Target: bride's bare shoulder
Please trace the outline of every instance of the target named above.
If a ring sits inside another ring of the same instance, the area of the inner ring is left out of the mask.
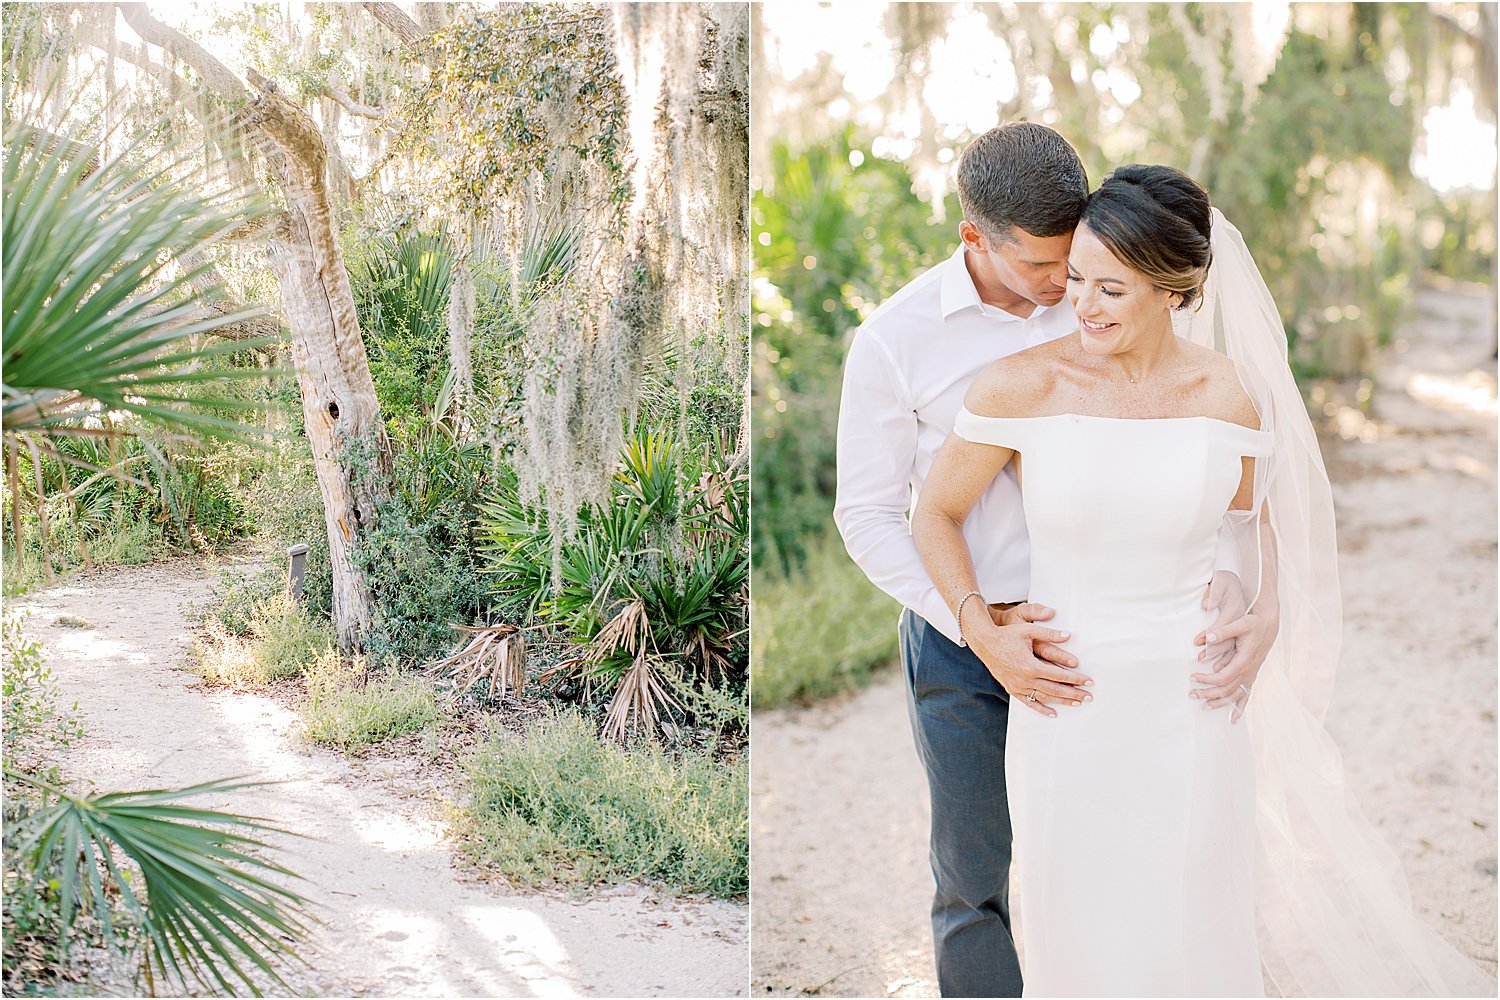
[[[1201,388],[1208,415],[1254,429],[1261,429],[1261,418],[1251,397],[1242,382],[1236,365],[1229,357],[1217,351],[1197,345],[1188,345],[1202,365],[1203,377]]]
[[[981,416],[996,417],[1023,417],[1035,415],[1055,385],[1059,362],[1064,357],[1067,345],[1058,341],[1050,341],[1024,350],[998,360],[982,370],[971,385],[965,399],[965,407],[971,412]]]

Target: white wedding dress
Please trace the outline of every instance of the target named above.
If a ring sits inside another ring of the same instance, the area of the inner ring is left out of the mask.
[[[1172,313],[1177,335],[1230,357],[1265,429],[1259,431],[1206,417],[1137,420],[1067,414],[1019,419],[958,415],[959,436],[1017,450],[1031,545],[1031,599],[1056,609],[1052,624],[1074,633],[1067,646],[1093,681],[1094,700],[1047,718],[1016,704],[1009,714],[1006,750],[1019,904],[1014,911],[1027,996],[1260,996],[1266,982],[1281,996],[1408,997],[1496,997],[1495,980],[1417,917],[1400,862],[1345,788],[1340,750],[1322,725],[1339,665],[1342,617],[1332,492],[1313,428],[1290,370],[1281,318],[1241,234],[1214,208],[1212,258],[1200,308]],[[1192,638],[1209,623],[1200,601],[1220,550],[1233,554],[1247,596],[1260,594],[1261,571],[1274,568],[1280,632],[1258,671],[1246,715],[1231,726],[1231,708],[1208,711],[1187,695],[1200,668]],[[1254,457],[1253,512],[1228,512],[1242,475],[1242,457]]]
[[[1213,617],[1200,606],[1215,563],[1220,529],[1242,477],[1242,456],[1266,457],[1271,434],[1208,417],[1129,419],[1067,414],[1023,419],[981,417],[963,410],[954,431],[967,440],[1012,448],[1021,455],[1022,495],[1031,543],[1031,600],[1056,609],[1050,625],[1073,633],[1067,647],[1093,682],[1093,701],[1060,709],[1055,719],[1013,704],[1006,739],[1006,770],[1019,898],[1017,914],[1026,996],[1262,997],[1263,991],[1255,912],[1255,772],[1246,724],[1231,725],[1231,708],[1209,710],[1190,696],[1191,674],[1203,671],[1193,639]]]

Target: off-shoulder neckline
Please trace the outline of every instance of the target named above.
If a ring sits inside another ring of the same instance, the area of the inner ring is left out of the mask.
[[[1271,432],[1263,428],[1253,428],[1221,418],[1204,415],[1195,415],[1164,417],[1116,417],[1068,412],[1022,417],[997,417],[978,414],[963,407],[961,413],[980,420],[1013,421],[1041,420],[1063,417],[1138,424],[1205,420],[1250,433],[1259,434],[1267,434]]]

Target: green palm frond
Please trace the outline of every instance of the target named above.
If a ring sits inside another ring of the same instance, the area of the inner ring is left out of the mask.
[[[36,872],[47,871],[47,861],[57,854],[60,865],[61,922],[65,938],[81,908],[89,908],[109,928],[111,911],[105,877],[117,887],[125,910],[139,925],[145,941],[147,970],[151,975],[233,994],[246,991],[258,997],[265,981],[285,988],[278,966],[299,960],[293,945],[307,935],[309,919],[304,898],[281,883],[299,877],[282,866],[256,855],[267,846],[255,834],[289,832],[268,820],[182,805],[184,799],[205,794],[221,794],[264,784],[236,779],[217,780],[181,789],[120,792],[91,797],[74,796],[33,775],[7,768],[5,774],[42,792],[42,805],[10,831],[22,853],[30,853]],[[116,861],[116,850],[140,870],[143,892],[134,888]]]
[[[524,303],[530,303],[573,271],[581,244],[582,229],[563,218],[548,218],[539,221],[528,229],[519,262],[519,283]]]
[[[388,236],[375,242],[367,261],[364,285],[368,299],[369,323],[372,329],[403,332],[406,337],[421,343],[440,341],[445,325],[445,314],[455,257],[453,240],[445,228],[433,233],[408,232]]]
[[[230,357],[268,342],[263,339],[196,347],[192,339],[260,315],[260,308],[223,313],[202,306],[202,286],[212,266],[206,248],[267,210],[264,204],[235,192],[197,194],[176,187],[170,154],[152,163],[143,148],[133,145],[103,163],[97,148],[77,137],[52,135],[23,122],[10,124],[5,133],[3,232],[3,429],[9,434],[73,427],[99,429],[102,410],[121,410],[172,433],[232,438],[252,432],[234,417],[260,405],[225,392],[224,382],[265,376],[263,369],[230,367]]]

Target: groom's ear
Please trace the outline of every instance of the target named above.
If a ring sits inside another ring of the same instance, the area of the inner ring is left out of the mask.
[[[962,220],[959,225],[959,232],[960,238],[965,247],[974,252],[989,252],[990,248],[986,239],[978,227],[968,220]]]

